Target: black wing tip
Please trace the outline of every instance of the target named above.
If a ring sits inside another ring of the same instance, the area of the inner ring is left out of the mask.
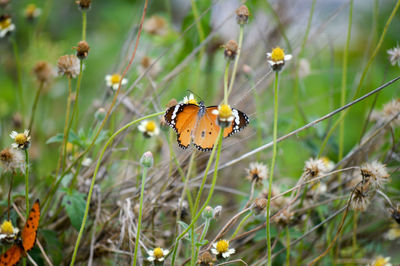
[[[214,148],[213,147],[209,148],[202,148],[201,146],[197,145],[194,143],[193,144],[199,151],[208,152],[206,151],[210,151]]]

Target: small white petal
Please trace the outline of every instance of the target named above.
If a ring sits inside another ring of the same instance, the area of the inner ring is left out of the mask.
[[[11,144],[12,148],[18,148],[18,144],[14,143]]]
[[[215,110],[212,110],[212,114],[217,115],[219,115],[219,111],[217,109],[213,109]]]
[[[267,56],[270,57],[271,57],[272,54],[271,53],[267,53]]]
[[[152,262],[153,261],[156,259],[153,257],[148,257],[147,260]]]
[[[292,59],[292,55],[290,54],[284,56],[284,60],[287,61]]]
[[[212,245],[215,249],[217,247],[217,243],[215,243]]]
[[[163,250],[163,254],[164,256],[168,255],[169,251],[170,250]]]
[[[107,82],[111,81],[111,75],[107,75],[106,74],[105,79]]]
[[[231,255],[230,254],[229,252],[224,252],[226,253],[222,253],[222,257],[227,258]]]
[[[216,255],[220,254],[219,253],[216,249],[211,249],[211,252]]]
[[[10,135],[10,136],[13,140],[18,134],[16,131],[12,131]]]
[[[163,258],[160,258],[157,260],[161,262],[164,261],[164,258],[162,257]]]
[[[26,129],[25,128],[24,133],[27,137],[29,135],[29,131],[30,130]]]
[[[114,91],[117,91],[119,87],[119,84],[113,84],[112,87]]]
[[[233,248],[229,249],[228,251],[230,254],[234,254],[235,253],[235,249]]]
[[[126,85],[128,82],[128,80],[124,78],[121,83],[121,85]]]

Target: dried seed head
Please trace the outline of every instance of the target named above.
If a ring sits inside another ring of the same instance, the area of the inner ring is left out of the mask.
[[[167,24],[164,18],[161,17],[156,15],[154,15],[152,16],[144,22],[143,29],[146,32],[153,35],[158,35],[162,36],[166,34],[167,30],[166,28]]]
[[[20,150],[12,148],[6,148],[0,152],[0,160],[2,164],[3,168],[4,171],[9,172],[17,172],[18,170],[22,172],[23,174],[25,171],[25,160],[24,156]]]
[[[255,199],[253,203],[254,203],[253,208],[253,209],[256,214],[261,214],[259,213],[263,212],[267,205],[267,199],[265,198],[258,198],[256,199]]]
[[[215,259],[208,251],[205,252],[200,254],[198,258],[197,264],[203,266],[212,266]]]
[[[324,173],[325,171],[326,173],[326,166],[323,160],[319,159],[310,158],[310,159],[306,161],[304,169],[304,173],[305,177],[306,178],[310,179],[318,177],[319,175]]]
[[[285,209],[278,215],[273,218],[274,222],[275,222],[279,225],[284,226],[290,225],[293,220],[295,214],[287,209]]]
[[[246,179],[257,184],[262,184],[263,180],[266,180],[268,177],[268,170],[267,166],[261,163],[256,162],[252,162],[249,167],[250,168],[246,169],[247,174]]]
[[[357,188],[356,188],[351,199],[351,201],[350,205],[353,210],[360,211],[362,212],[366,210],[370,202],[366,193],[361,190]]]
[[[90,47],[86,41],[80,41],[77,47],[73,47],[74,50],[75,48],[77,52],[76,55],[80,60],[83,60],[87,58],[90,48]]]
[[[158,60],[156,63],[155,60],[147,56],[143,56],[138,67],[138,70],[141,75],[145,74],[154,79],[155,78],[156,78],[162,69]]]
[[[52,67],[48,62],[44,61],[40,61],[36,63],[33,69],[33,72],[39,82],[48,83],[54,78],[55,74],[55,73]]]
[[[399,225],[400,223],[400,206],[396,206],[398,207],[395,209],[391,209],[392,214],[391,216]]]
[[[58,60],[57,67],[58,65],[58,71],[59,75],[65,75],[70,78],[74,78],[78,76],[80,72],[80,62],[78,58],[74,55],[63,55],[65,56],[61,56]]]
[[[360,168],[361,173],[362,177],[362,182],[365,184],[371,184],[373,188],[378,189],[382,187],[387,181],[388,183],[388,177],[390,176],[387,171],[385,165],[377,161],[374,161],[370,163],[364,163]]]
[[[78,4],[80,10],[82,11],[86,11],[90,10],[91,4],[91,0],[77,0],[76,3],[77,4]]]
[[[239,25],[246,24],[248,23],[248,19],[250,14],[249,10],[246,5],[242,5],[235,11],[237,16],[236,17],[237,22]]]
[[[238,45],[236,41],[232,40],[229,40],[224,46],[223,44],[224,49],[225,47],[224,54],[227,59],[234,60],[237,54],[238,50]]]
[[[12,1],[10,0],[0,0],[0,6],[4,8],[5,7]]]

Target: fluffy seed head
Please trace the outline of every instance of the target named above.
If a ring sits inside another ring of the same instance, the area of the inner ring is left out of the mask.
[[[360,168],[361,174],[363,178],[363,183],[371,184],[373,188],[379,189],[380,188],[387,182],[390,175],[388,173],[385,165],[377,161],[375,161],[368,163],[364,163]]]
[[[74,55],[63,55],[65,56],[61,56],[58,60],[57,67],[58,65],[58,71],[59,75],[64,75],[68,77],[69,78],[74,78],[78,76],[80,71],[80,62],[78,58]]]
[[[366,193],[365,193],[359,189],[355,189],[355,190],[351,199],[351,201],[350,205],[353,210],[360,211],[362,212],[366,210],[370,202],[368,198]]]
[[[206,252],[204,252],[199,255],[197,263],[200,265],[208,266],[212,266],[215,259],[213,257],[207,250]]]
[[[253,181],[257,183],[255,184],[262,184],[262,181],[267,179],[268,177],[268,170],[267,166],[261,163],[257,162],[251,162],[248,169],[246,169],[247,175],[246,177],[249,181],[253,182]]]
[[[53,69],[49,63],[45,61],[38,61],[35,65],[33,69],[33,72],[39,82],[48,83],[54,78],[55,74]]]
[[[254,210],[256,214],[258,214],[262,212],[266,208],[267,204],[267,199],[265,198],[258,198],[254,200],[253,210]]]
[[[24,173],[25,169],[25,161],[24,156],[20,150],[13,148],[6,148],[0,152],[0,160],[3,166],[3,170],[7,172],[15,172],[19,170],[23,173]]]

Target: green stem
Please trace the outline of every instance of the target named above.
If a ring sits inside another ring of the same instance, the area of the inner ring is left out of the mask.
[[[20,104],[22,114],[24,114],[24,106],[25,108],[24,99],[23,89],[22,80],[22,75],[21,64],[19,55],[19,51],[17,43],[15,39],[13,38],[11,38],[11,42],[12,42],[15,59],[16,60],[17,76],[18,87],[19,99],[18,103]],[[24,117],[24,115],[21,116]]]
[[[274,93],[274,114],[273,137],[273,153],[270,172],[268,194],[267,206],[266,221],[267,241],[268,255],[267,253],[268,260],[267,262],[268,266],[272,266],[271,255],[271,245],[270,222],[270,208],[272,188],[272,183],[273,177],[276,158],[277,144],[276,139],[277,141],[277,133],[278,111],[278,92],[279,76],[279,72],[277,71],[275,72]]]
[[[28,150],[29,149],[25,148],[25,158],[26,162],[25,169],[25,190],[26,208],[26,216],[28,219],[30,209],[29,206],[29,157]]]
[[[242,48],[244,31],[244,25],[240,25],[239,38],[237,55],[236,55],[233,69],[229,86],[228,93],[227,97],[229,97],[230,92],[231,93],[235,80],[238,63],[240,56]]]
[[[344,51],[343,57],[342,74],[341,98],[341,106],[344,106],[346,101],[346,94],[347,80],[348,52],[350,43],[351,35],[352,22],[353,4],[353,0],[350,0],[349,11],[349,15],[348,28],[346,44]],[[338,161],[341,161],[343,156],[344,144],[344,117],[343,117],[340,122],[339,135],[339,146]],[[340,115],[342,116],[345,114],[343,113]]]
[[[137,262],[137,257],[139,245],[140,232],[141,228],[142,218],[142,214],[143,200],[144,194],[145,182],[147,171],[147,167],[143,167],[142,181],[141,186],[141,190],[139,208],[139,213],[137,229],[136,237],[135,242],[134,257],[133,261],[133,265],[136,266]]]
[[[381,46],[383,42],[387,32],[389,26],[394,18],[397,11],[400,6],[400,0],[398,0],[395,7],[394,8],[386,23],[381,35],[378,43],[367,63],[364,69],[355,93],[352,99],[352,101],[356,99],[360,91],[367,74],[367,73]],[[322,142],[318,157],[320,157],[323,152],[328,141],[330,137],[339,124],[342,119],[346,116],[349,110],[349,109],[345,111],[344,111],[342,116],[338,119],[330,129]]]
[[[253,215],[253,213],[251,210],[241,221],[235,230],[231,237],[231,240],[235,238],[239,231],[247,220]]]
[[[290,245],[291,241],[290,234],[289,226],[287,224],[286,229],[286,265],[290,266]]]
[[[39,87],[36,93],[34,101],[31,112],[31,116],[28,128],[31,133],[32,129],[32,128],[35,116],[36,111],[39,98],[39,97],[44,86],[44,82],[42,80],[39,85]]]
[[[298,90],[299,84],[299,63],[296,64],[295,74],[294,91],[294,95],[296,107],[304,123],[307,123],[307,118],[302,107],[300,103],[299,96],[299,88]],[[313,0],[310,12],[304,37],[303,38],[302,44],[298,55],[298,59],[301,59],[303,56],[306,44],[307,44],[310,28],[311,28],[314,11],[315,10],[316,0]]]
[[[113,134],[107,141],[101,152],[95,168],[92,180],[87,199],[85,211],[81,226],[75,246],[73,255],[70,266],[74,265],[80,241],[82,237],[85,226],[88,216],[91,198],[93,191],[93,189],[97,175],[102,159],[107,148],[112,142],[115,137],[128,128],[133,125],[144,120],[164,114],[164,110],[163,112],[160,112],[149,115],[133,121],[127,124]]]
[[[86,39],[86,35],[87,19],[87,13],[88,12],[84,11],[82,13],[82,41],[85,41]]]
[[[203,182],[204,183],[207,177],[209,169],[215,153],[216,148],[217,149],[217,153],[215,162],[215,166],[213,176],[212,183],[209,192],[208,196],[201,209],[197,212],[196,216],[192,219],[191,223],[175,240],[174,246],[172,254],[171,265],[174,265],[176,259],[178,244],[180,240],[184,237],[189,230],[194,226],[196,222],[200,217],[203,211],[206,207],[211,199],[215,186],[217,178],[218,169],[218,165],[220,157],[222,142],[223,135],[222,132],[223,132],[222,128],[221,128],[218,135],[216,143],[215,143],[209,159],[209,161],[206,168],[203,179]],[[201,187],[201,191],[203,186],[205,185],[203,183]]]
[[[230,60],[227,60],[226,67],[225,66],[224,81],[224,104],[228,104],[228,80],[229,74]]]
[[[66,156],[67,152],[66,149],[68,141],[68,128],[70,113],[71,104],[72,88],[71,81],[72,83],[72,78],[70,77],[68,77],[68,94],[67,105],[65,121],[64,126],[63,142],[62,145],[60,157],[61,159],[61,161],[58,166],[62,168],[62,170],[63,172],[65,168]]]
[[[208,217],[205,222],[205,224],[202,233],[200,237],[199,242],[202,243],[209,229],[211,222],[212,219],[208,219]],[[200,251],[200,246],[197,246],[194,258],[192,256],[191,265],[194,266],[196,263],[196,258],[198,257],[199,249]]]

